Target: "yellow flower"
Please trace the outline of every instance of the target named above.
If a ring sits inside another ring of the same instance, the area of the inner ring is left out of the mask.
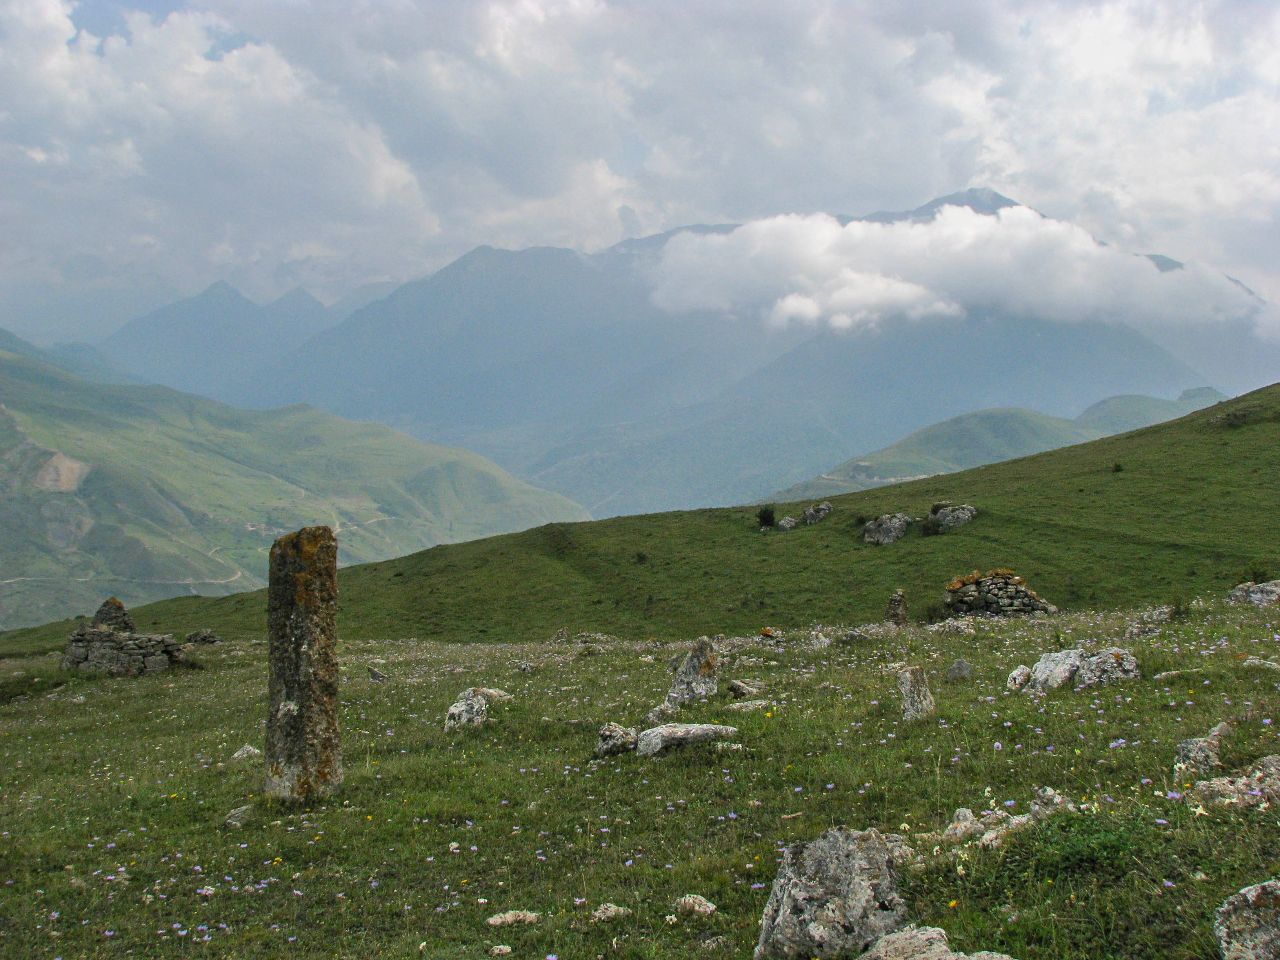
[[[958,901],[952,898],[947,905],[949,909],[955,909],[958,905]]]

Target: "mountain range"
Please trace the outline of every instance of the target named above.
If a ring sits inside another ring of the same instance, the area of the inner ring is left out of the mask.
[[[0,626],[14,626],[91,609],[108,593],[136,602],[190,592],[219,595],[265,582],[267,549],[280,532],[313,523],[327,523],[342,531],[342,562],[351,563],[395,556],[431,545],[526,528],[551,521],[586,519],[587,513],[564,497],[534,488],[474,453],[425,443],[378,424],[352,422],[300,404],[272,411],[245,411],[164,387],[95,383],[55,364],[40,350],[0,330],[0,524]]]
[[[304,401],[346,417],[380,421],[425,440],[472,448],[528,482],[563,494],[598,516],[748,501],[817,476],[856,451],[875,449],[958,413],[988,408],[1021,407],[1064,418],[1107,397],[1137,393],[1165,399],[1212,381],[1188,356],[1229,373],[1210,345],[1198,341],[1177,353],[1116,317],[1066,323],[993,307],[953,316],[842,330],[798,324],[780,328],[720,308],[671,313],[654,303],[654,272],[668,242],[682,234],[726,234],[736,225],[714,223],[626,241],[592,255],[547,246],[514,251],[481,246],[431,275],[327,310],[302,290],[260,307],[224,284],[132,322],[100,346],[110,362],[136,376],[247,406],[265,409]],[[992,191],[977,189],[940,198],[914,210],[837,218],[839,222],[928,223],[947,207],[963,207],[987,217],[1019,204]],[[1241,340],[1229,348],[1251,354],[1265,367],[1271,347]],[[1161,271],[1182,269],[1177,260],[1151,257]]]

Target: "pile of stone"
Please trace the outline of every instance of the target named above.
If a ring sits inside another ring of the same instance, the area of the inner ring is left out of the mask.
[[[1046,693],[1069,685],[1078,690],[1141,678],[1140,670],[1135,657],[1129,651],[1119,648],[1109,648],[1091,655],[1080,649],[1071,649],[1043,654],[1033,667],[1019,665],[1008,677],[1007,688],[1012,691],[1025,691],[1031,693]]]
[[[952,581],[946,585],[945,604],[952,614],[981,614],[994,616],[1057,614],[1057,608],[1044,600],[1028,587],[1023,579],[1009,570],[997,569],[982,573],[976,571]]]
[[[91,624],[79,627],[69,636],[61,663],[63,669],[102,673],[118,677],[134,677],[166,670],[172,666],[184,663],[183,644],[170,635],[139,634],[129,613],[117,598],[111,597],[101,605]]]
[[[1252,581],[1243,583],[1233,588],[1228,597],[1228,602],[1235,604],[1251,604],[1257,606],[1268,606],[1280,604],[1280,580],[1273,580],[1268,582],[1256,583]]]
[[[813,525],[826,519],[833,509],[831,502],[825,501],[821,503],[811,505],[805,509],[800,519],[790,516],[785,516],[776,523],[777,528],[784,531],[790,530],[802,524],[807,525]]]

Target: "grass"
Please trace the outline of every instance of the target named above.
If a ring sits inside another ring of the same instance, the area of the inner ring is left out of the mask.
[[[399,559],[347,568],[340,573],[343,637],[352,640],[395,636],[447,642],[524,642],[545,639],[561,628],[604,631],[630,639],[677,639],[718,632],[753,633],[765,624],[795,628],[809,623],[878,621],[894,588],[905,587],[913,615],[920,618],[941,603],[943,583],[974,568],[1012,567],[1049,601],[1065,608],[1106,608],[1222,593],[1237,582],[1280,570],[1280,523],[1274,508],[1273,479],[1280,464],[1280,386],[1274,386],[1155,427],[974,470],[833,498],[834,513],[818,526],[760,533],[754,506],[626,517],[588,523],[552,524],[526,532],[436,548]],[[260,638],[265,628],[263,595],[259,593],[213,598],[184,597],[136,610],[140,627],[184,632],[207,626],[228,637]],[[973,523],[945,536],[924,537],[917,526],[904,541],[879,549],[861,542],[862,520],[899,509],[922,518],[939,499],[971,503],[981,511]],[[59,649],[71,625],[63,622],[0,635],[0,654]],[[778,514],[798,514],[804,502],[779,505]]]
[[[1175,743],[1229,717],[1236,725],[1224,758],[1235,767],[1277,750],[1278,688],[1273,673],[1243,666],[1245,656],[1280,657],[1280,611],[1190,604],[1182,617],[1154,637],[1132,643],[1145,679],[1088,693],[1059,692],[1041,700],[1004,690],[1008,670],[1048,649],[1117,643],[1132,615],[1079,613],[1050,620],[979,624],[973,636],[911,628],[882,641],[813,646],[801,630],[778,648],[744,640],[726,658],[725,677],[758,677],[771,704],[768,712],[729,713],[724,695],[686,710],[686,719],[732,722],[747,749],[735,754],[695,749],[647,761],[631,755],[593,763],[595,732],[607,719],[635,723],[666,689],[672,646],[609,641],[599,656],[581,656],[575,643],[446,644],[391,638],[350,640],[341,645],[345,786],[333,801],[305,810],[271,807],[260,801],[261,770],[229,759],[241,743],[261,744],[265,709],[265,644],[251,637],[200,650],[205,669],[124,681],[74,676],[55,688],[56,656],[0,660],[8,700],[0,712],[0,955],[19,957],[209,956],[480,957],[495,943],[512,945],[516,957],[747,957],[782,847],[840,823],[914,835],[945,826],[954,808],[1025,810],[1039,785],[1052,785],[1083,807],[1019,835],[1002,849],[936,862],[906,881],[912,918],[945,927],[958,950],[1000,950],[1018,958],[1212,958],[1211,912],[1230,892],[1280,871],[1276,810],[1209,809],[1203,817],[1170,795],[1186,789],[1171,771]],[[441,726],[446,706],[469,685],[497,685],[516,695],[483,729],[446,735]],[[924,664],[939,706],[935,719],[901,723],[891,661]],[[667,921],[674,899],[688,892],[707,896],[719,908],[708,920]],[[508,908],[538,911],[539,924],[496,930],[484,920]],[[635,915],[605,928],[588,923],[588,913],[605,900],[629,907]],[[961,655],[976,667],[972,680],[944,682],[946,665]],[[255,810],[243,831],[222,828],[226,812],[248,802]],[[1168,684],[1150,678],[1176,666],[1199,670]],[[392,678],[382,686],[367,680],[368,664]]]

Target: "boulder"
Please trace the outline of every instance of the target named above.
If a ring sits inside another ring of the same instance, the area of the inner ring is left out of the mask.
[[[488,720],[488,708],[489,700],[485,697],[476,695],[473,688],[464,692],[460,698],[447,709],[444,727],[446,731],[454,730],[463,727],[484,725]]]
[[[1096,686],[1137,679],[1141,676],[1136,659],[1129,651],[1118,648],[1109,648],[1085,658],[1075,675],[1074,684],[1077,690],[1089,689]]]
[[[763,691],[763,684],[753,680],[731,680],[728,686],[730,693],[735,699],[745,699],[757,696]]]
[[[754,960],[803,960],[858,956],[882,937],[905,926],[907,907],[898,890],[899,870],[913,855],[898,835],[882,835],[877,830],[857,831],[838,826],[810,842],[787,848],[763,914],[759,939],[753,955]]]
[[[820,503],[809,506],[803,511],[802,518],[803,522],[807,525],[812,525],[820,522],[826,519],[833,509],[830,502],[825,501]]]
[[[1228,602],[1236,604],[1251,604],[1257,606],[1268,606],[1280,604],[1280,580],[1273,580],[1268,582],[1256,583],[1252,581],[1243,583],[1233,588],[1228,597]]]
[[[953,505],[945,502],[933,504],[926,522],[936,532],[946,532],[964,525],[976,518],[978,512],[976,508],[968,504]]]
[[[738,732],[736,728],[723,725],[700,723],[689,724],[675,723],[668,723],[642,731],[637,738],[636,752],[642,756],[652,756],[670,749],[698,743],[726,740],[736,736]]]
[[[893,543],[901,539],[905,535],[911,519],[908,515],[900,513],[882,515],[866,523],[863,529],[863,538],[865,542],[877,545],[885,545]]]
[[[1235,806],[1243,808],[1280,803],[1280,755],[1271,755],[1260,759],[1241,776],[1214,778],[1195,782],[1188,799],[1197,799],[1204,803]]]
[[[667,703],[678,706],[691,701],[715,696],[718,688],[717,674],[718,670],[718,659],[713,642],[708,638],[704,637],[697,640],[677,668],[666,698]]]
[[[908,722],[930,716],[935,712],[935,703],[927,684],[923,668],[918,666],[913,666],[899,671],[897,675],[898,684],[903,706],[903,719]]]
[[[1215,912],[1214,931],[1223,960],[1274,960],[1280,956],[1280,880],[1273,879],[1243,889],[1229,897]]]
[[[972,954],[957,953],[950,949],[946,933],[939,928],[911,926],[887,935],[876,942],[867,953],[863,954],[863,960],[1013,960],[1006,955],[985,951]]]
[[[1204,737],[1186,739],[1177,745],[1175,760],[1175,770],[1186,770],[1194,776],[1208,776],[1222,766],[1220,751],[1223,739],[1232,733],[1232,726],[1226,722],[1220,722]]]
[[[796,518],[789,516],[785,516],[776,522],[776,526],[778,530],[788,531],[793,529],[800,524]]]
[[[1085,658],[1084,651],[1077,648],[1043,654],[1031,669],[1025,689],[1029,691],[1042,692],[1052,691],[1071,684]]]
[[[601,758],[617,755],[635,750],[637,745],[637,733],[635,728],[629,728],[613,722],[609,722],[602,726],[599,732],[597,745],[595,751],[595,756]]]

